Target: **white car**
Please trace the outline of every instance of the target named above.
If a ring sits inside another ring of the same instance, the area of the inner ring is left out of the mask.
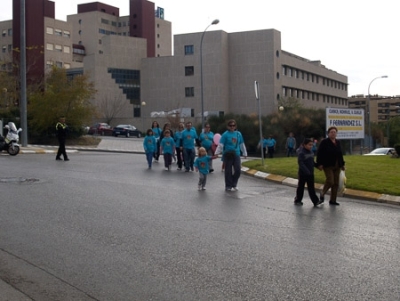
[[[376,149],[375,149],[369,153],[363,155],[391,155],[395,153],[395,152],[394,148],[378,148]]]

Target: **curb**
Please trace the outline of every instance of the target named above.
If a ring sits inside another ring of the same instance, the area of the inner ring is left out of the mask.
[[[372,192],[362,191],[351,189],[344,189],[344,193],[338,194],[338,196],[351,198],[363,200],[400,206],[400,197]],[[292,187],[297,187],[298,181],[297,179],[276,175],[266,173],[255,170],[250,169],[246,167],[242,167],[241,169],[246,175],[251,176],[265,180]],[[321,191],[324,184],[315,183],[315,187],[317,191]]]
[[[338,195],[338,196],[380,203],[382,203],[400,206],[400,196],[395,196],[351,189],[346,188],[344,192]],[[298,184],[298,179],[277,175],[267,173],[247,168],[242,166],[241,170],[244,174],[250,176],[264,180],[296,188]],[[129,151],[121,149],[102,149],[91,147],[69,146],[71,147],[67,147],[67,153],[77,153],[80,151],[114,152],[125,153],[143,154],[143,151]],[[54,146],[54,150],[43,149],[46,147],[51,147],[49,146],[35,146],[21,147],[20,154],[57,154],[58,147]],[[316,191],[321,191],[323,187],[323,184],[315,183],[315,187]]]

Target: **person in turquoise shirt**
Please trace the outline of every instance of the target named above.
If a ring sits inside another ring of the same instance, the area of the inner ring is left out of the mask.
[[[182,147],[182,132],[184,129],[184,125],[183,123],[179,123],[178,129],[175,133],[174,136],[174,138],[176,149],[177,164],[178,166],[177,170],[181,170],[182,168],[183,163],[182,152],[181,145]]]
[[[164,160],[165,170],[170,170],[170,169],[172,162],[172,157],[175,152],[175,144],[174,140],[171,136],[171,134],[170,130],[165,130],[164,133],[164,137],[161,141],[160,146],[160,153],[164,155]]]
[[[199,172],[199,175],[198,190],[206,190],[205,186],[207,181],[207,176],[210,172],[209,167],[209,162],[213,160],[212,159],[216,158],[216,156],[208,156],[207,153],[206,149],[204,147],[200,147],[198,152],[198,156],[194,162],[194,166],[196,170],[196,172]]]
[[[155,150],[157,146],[157,143],[155,137],[154,138],[152,129],[148,129],[146,132],[146,136],[144,137],[143,144],[144,149],[146,156],[146,158],[148,163],[148,167],[150,170],[152,166],[152,162]]]
[[[271,136],[270,134],[268,139],[265,139],[265,144],[268,149],[268,152],[269,158],[273,158],[274,153],[275,151],[276,145],[276,141],[273,137],[272,139],[272,134]]]
[[[247,157],[247,152],[242,135],[239,131],[235,130],[236,128],[236,121],[232,119],[228,121],[227,126],[228,126],[228,130],[222,134],[220,139],[219,144],[214,155],[223,154],[223,160],[225,168],[225,191],[238,191],[237,185],[241,172],[241,162],[240,155]],[[234,171],[232,174],[232,168]]]
[[[210,124],[206,122],[204,130],[200,135],[199,138],[201,146],[205,148],[206,151],[208,156],[212,156],[213,154],[212,146],[213,142],[214,134],[210,129]],[[214,170],[212,164],[212,160],[210,160],[209,163],[209,170],[211,174]]]
[[[162,131],[159,126],[159,124],[157,121],[153,121],[152,124],[152,126],[153,134],[157,142],[157,146],[154,153],[154,158],[156,162],[158,162],[160,154],[160,136],[162,132]]]
[[[186,122],[186,128],[182,133],[182,146],[185,169],[185,172],[189,172],[189,170],[194,171],[194,167],[193,167],[195,155],[195,140],[199,138],[198,137],[196,132],[194,128],[193,129],[192,124],[189,120],[189,122]]]

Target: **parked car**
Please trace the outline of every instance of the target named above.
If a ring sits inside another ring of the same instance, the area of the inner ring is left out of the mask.
[[[96,124],[90,127],[87,134],[92,135],[110,136],[112,136],[113,130],[111,126],[106,123],[96,123]]]
[[[142,135],[141,131],[132,125],[119,125],[115,127],[114,127],[112,135],[116,137],[122,135],[126,137],[135,136],[139,139]]]
[[[376,149],[375,149],[369,153],[363,155],[390,155],[395,154],[395,152],[394,148],[378,148]]]

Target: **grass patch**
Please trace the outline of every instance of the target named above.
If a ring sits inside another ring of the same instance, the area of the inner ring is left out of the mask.
[[[346,179],[347,177],[346,187],[352,189],[367,191],[385,194],[400,196],[400,175],[399,171],[400,165],[400,159],[394,158],[390,156],[360,156],[355,155],[344,157],[346,164]],[[273,174],[280,175],[297,179],[298,166],[296,157],[265,159],[263,167],[261,159],[244,162],[241,164],[249,168]],[[316,183],[325,183],[325,178],[323,171],[316,169],[314,171]]]

